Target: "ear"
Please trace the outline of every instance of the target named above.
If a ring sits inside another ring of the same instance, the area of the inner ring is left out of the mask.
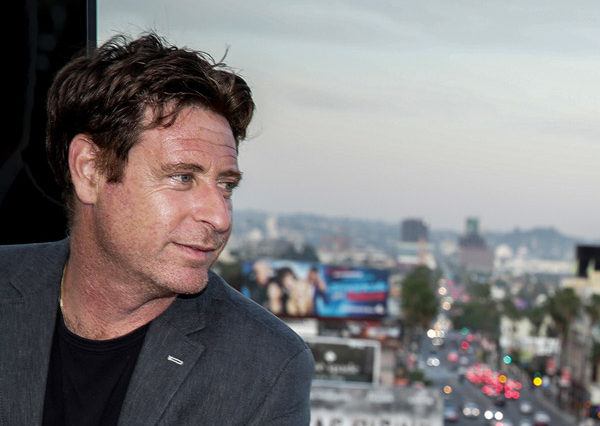
[[[97,198],[99,185],[101,176],[96,163],[98,148],[93,142],[89,136],[84,134],[77,134],[72,140],[69,147],[68,158],[70,173],[76,196],[83,204],[95,204]]]

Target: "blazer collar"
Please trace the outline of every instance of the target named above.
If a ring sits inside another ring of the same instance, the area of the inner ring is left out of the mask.
[[[159,324],[172,326],[184,335],[190,335],[202,329],[206,326],[206,317],[216,314],[215,307],[220,304],[214,302],[225,298],[224,283],[221,278],[210,270],[207,286],[201,293],[193,295],[182,295],[176,298],[167,310],[153,321]]]
[[[207,287],[202,293],[192,296],[179,296],[164,313],[153,321],[149,328],[135,367],[122,408],[118,425],[151,425],[156,424],[179,388],[198,362],[207,345],[199,332],[208,324],[218,320],[218,309],[224,296],[223,281],[211,272]]]

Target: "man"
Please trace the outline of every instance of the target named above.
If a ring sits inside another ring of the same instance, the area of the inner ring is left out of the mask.
[[[241,292],[248,297],[260,305],[267,307],[267,290],[269,282],[273,275],[273,271],[269,263],[265,260],[259,259],[253,263],[249,280],[242,285]]]
[[[0,247],[0,424],[14,425],[304,425],[309,423],[308,397],[313,367],[312,355],[303,341],[270,313],[238,294],[209,269],[224,247],[231,232],[231,196],[241,177],[237,162],[238,142],[243,139],[254,109],[249,88],[242,79],[200,53],[167,45],[153,33],[130,42],[119,36],[87,56],[75,59],[60,71],[49,91],[47,145],[50,164],[64,189],[71,235],[63,242]]]

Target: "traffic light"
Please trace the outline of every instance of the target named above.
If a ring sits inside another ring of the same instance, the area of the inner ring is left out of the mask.
[[[511,355],[507,354],[503,356],[503,363],[507,365],[509,365],[511,364],[513,360]]]
[[[543,380],[540,372],[535,372],[534,375],[534,379],[533,377],[532,383],[535,387],[539,387],[543,384]]]

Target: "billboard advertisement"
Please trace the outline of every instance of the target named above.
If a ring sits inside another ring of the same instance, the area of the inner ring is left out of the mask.
[[[358,267],[340,267],[300,261],[260,259],[252,262],[246,262],[242,265],[243,281],[240,289],[243,293],[275,314],[284,317],[308,317],[353,319],[366,318],[383,318],[387,311],[386,307],[389,288],[389,271]]]
[[[379,382],[381,350],[379,342],[371,340],[330,337],[306,337],[305,341],[311,349],[315,362],[315,370],[314,383],[327,382],[365,384],[372,385]]]
[[[386,315],[387,298],[389,290],[389,271],[370,268],[323,266],[323,274],[327,289],[324,295],[319,295],[316,299],[316,309],[320,317],[339,318],[371,318],[382,317]]]

